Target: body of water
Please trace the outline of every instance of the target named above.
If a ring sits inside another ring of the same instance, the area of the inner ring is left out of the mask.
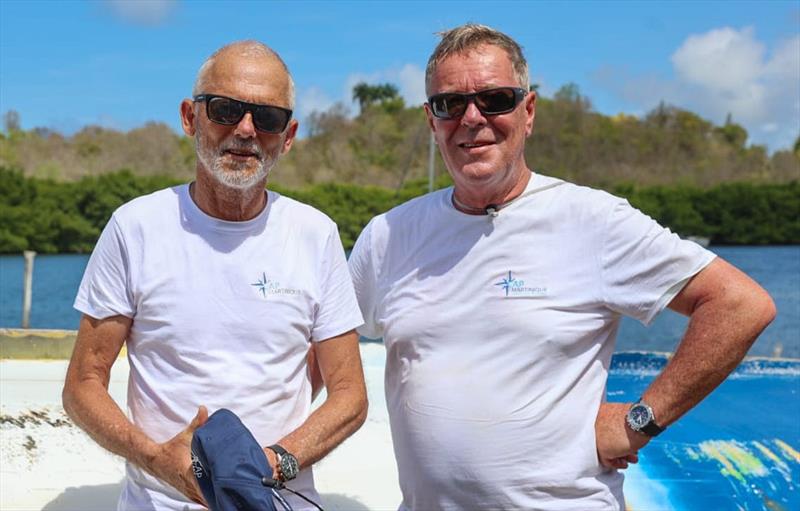
[[[785,357],[800,358],[800,246],[778,246],[774,247],[710,247],[713,251],[742,270],[768,290],[778,306],[778,316],[762,335],[751,350],[749,355],[770,356],[777,354]],[[30,326],[34,328],[77,329],[80,315],[71,307],[88,259],[88,255],[40,255],[35,258]],[[685,317],[668,310],[660,315],[651,327],[646,328],[636,321],[625,318],[620,329],[616,351],[673,351],[688,323]],[[24,259],[20,256],[0,256],[0,327],[21,327]]]

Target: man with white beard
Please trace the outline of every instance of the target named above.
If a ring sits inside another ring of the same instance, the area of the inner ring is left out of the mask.
[[[294,99],[293,84],[287,68],[276,53],[261,43],[246,40],[225,46],[210,57],[199,70],[192,96],[179,106],[184,133],[197,139],[196,181],[140,197],[119,208],[106,226],[89,262],[74,305],[83,314],[63,393],[64,407],[70,417],[103,447],[127,459],[127,472],[118,509],[155,510],[201,510],[206,505],[191,469],[190,446],[193,432],[206,421],[209,411],[227,407],[239,416],[263,448],[274,474],[291,488],[318,502],[310,466],[359,428],[366,416],[366,394],[355,328],[362,323],[335,223],[321,212],[265,189],[268,173],[280,157],[290,150],[299,124],[291,117]],[[108,394],[109,374],[124,343],[130,367],[127,417]],[[309,354],[314,353],[328,395],[324,403],[312,414]],[[310,504],[289,494],[286,498],[295,510],[310,509]]]

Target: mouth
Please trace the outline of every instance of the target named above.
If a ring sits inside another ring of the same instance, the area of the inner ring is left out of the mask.
[[[239,160],[246,160],[252,158],[260,159],[260,155],[257,153],[249,150],[243,149],[237,149],[227,149],[223,151],[223,154],[229,156],[234,159]]]
[[[494,142],[482,141],[477,141],[473,142],[466,142],[458,144],[459,147],[467,151],[472,151],[477,150],[494,145]]]

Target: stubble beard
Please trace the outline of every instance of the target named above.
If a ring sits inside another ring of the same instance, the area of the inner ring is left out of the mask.
[[[199,129],[196,133],[196,153],[200,162],[220,184],[228,188],[241,191],[250,189],[265,182],[271,169],[277,161],[277,157],[268,154],[264,154],[260,147],[254,142],[241,142],[235,138],[231,141],[223,142],[218,149],[212,147]],[[241,149],[251,151],[259,156],[255,169],[249,169],[249,162],[238,162],[234,161],[227,163],[223,160],[227,149]]]

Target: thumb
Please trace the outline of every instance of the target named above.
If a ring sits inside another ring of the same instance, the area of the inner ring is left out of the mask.
[[[193,431],[201,426],[207,422],[208,418],[208,412],[205,406],[201,405],[198,409],[197,413],[189,425],[188,430]]]

